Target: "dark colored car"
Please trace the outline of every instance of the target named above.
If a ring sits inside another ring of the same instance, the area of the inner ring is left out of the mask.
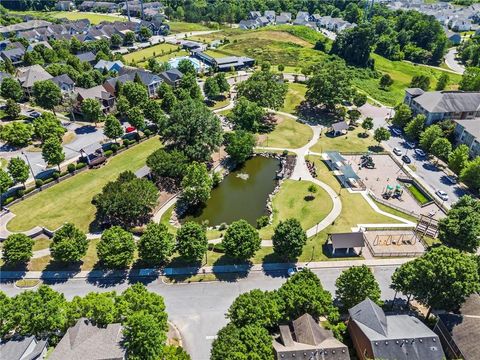
[[[410,164],[411,162],[410,156],[409,158],[407,155],[403,155],[402,158],[402,159],[405,163]]]

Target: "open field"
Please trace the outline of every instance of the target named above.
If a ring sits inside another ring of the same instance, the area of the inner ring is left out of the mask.
[[[294,114],[297,112],[296,110],[299,105],[305,100],[305,96],[307,89],[306,84],[296,83],[288,83],[288,91],[285,99],[283,108],[280,110],[282,111]]]
[[[279,120],[279,122],[271,133],[257,135],[257,146],[261,146],[282,148],[282,147],[294,149],[299,148],[307,144],[313,136],[313,132],[310,127],[295,120],[289,117],[279,115],[275,115]]]
[[[180,33],[185,32],[200,31],[213,30],[201,24],[197,23],[192,23],[182,22],[170,21],[172,22],[168,22],[168,24],[172,33]]]
[[[113,22],[116,21],[120,21],[124,22],[128,19],[124,16],[115,16],[106,14],[81,12],[77,11],[72,12],[62,11],[51,11],[47,12],[33,11],[11,11],[12,14],[27,15],[42,17],[65,18],[72,20],[87,19],[93,24],[97,24],[103,21]]]
[[[160,44],[147,48],[143,49],[124,55],[125,61],[130,62],[134,61],[135,62],[140,62],[145,61],[152,57],[163,56],[164,54],[174,50],[176,50],[180,47],[172,44],[164,43]]]
[[[372,150],[376,150],[377,143],[371,134],[366,138],[361,137],[364,130],[359,126],[348,132],[347,134],[334,137],[327,135],[325,130],[318,141],[310,150],[314,152],[336,151],[343,152],[367,152]]]
[[[97,170],[88,170],[45,190],[9,208],[16,216],[8,225],[9,231],[25,231],[37,226],[43,226],[53,230],[67,222],[72,222],[84,231],[89,230],[89,225],[95,218],[95,208],[91,203],[93,196],[100,192],[106,183],[117,178],[118,174],[127,170],[135,171],[144,165],[148,155],[160,146],[158,138],[154,137],[125,151],[118,155],[109,159],[107,164]]]

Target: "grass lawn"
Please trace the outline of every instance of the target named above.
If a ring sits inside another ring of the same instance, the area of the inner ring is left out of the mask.
[[[181,51],[176,51],[169,54],[161,55],[156,57],[156,60],[160,62],[165,62],[173,58],[177,57],[188,56],[189,53],[188,52],[184,50],[179,50]],[[144,67],[148,66],[147,65],[147,61],[143,62],[141,62],[137,63],[137,66]]]
[[[427,203],[431,201],[431,199],[427,198],[419,188],[414,184],[405,184],[406,189],[410,192],[413,197],[422,205]]]
[[[136,171],[145,164],[147,156],[160,146],[158,138],[154,137],[125,151],[118,155],[109,159],[106,165],[98,169],[85,171],[12,206],[10,210],[16,215],[7,226],[10,231],[24,231],[36,226],[43,226],[53,230],[67,222],[72,222],[84,231],[88,231],[90,223],[95,219],[95,208],[91,203],[93,196],[101,191],[102,187],[108,182],[117,178],[120,173],[127,170]]]
[[[317,191],[312,199],[306,198],[310,195],[308,188],[312,183],[308,181],[285,180],[282,184],[280,190],[275,196],[272,203],[273,211],[273,223],[260,230],[260,237],[263,239],[271,239],[274,227],[280,222],[292,217],[298,219],[305,230],[310,228],[326,217],[333,207],[333,203],[327,193],[323,189],[316,185]]]
[[[49,247],[52,242],[52,240],[46,237],[41,237],[36,239],[35,240],[32,250],[35,251],[33,252],[37,251],[49,248]]]
[[[124,55],[124,59],[129,63],[133,61],[136,62],[142,62],[147,60],[152,57],[158,56],[162,56],[166,53],[179,48],[178,46],[172,44],[164,43],[165,44],[160,44],[147,48],[132,52]]]
[[[415,223],[419,220],[415,217],[407,214],[391,207],[383,204],[379,202],[374,199],[372,199],[379,208],[384,211],[393,215],[395,215],[403,218],[414,223]]]
[[[314,152],[336,151],[343,152],[367,152],[370,150],[376,150],[377,143],[371,134],[366,138],[361,137],[361,135],[364,131],[359,125],[358,127],[344,135],[333,137],[324,133],[318,141],[310,150]]]
[[[262,146],[282,148],[289,148],[293,149],[302,147],[309,142],[313,135],[313,131],[310,127],[295,120],[289,117],[278,115],[275,116],[280,120],[273,131],[269,133],[257,135],[257,146]]]
[[[290,113],[295,115],[298,106],[305,100],[305,96],[307,89],[306,84],[296,83],[288,83],[288,91],[284,103],[284,105],[281,111]]]
[[[219,109],[225,107],[230,104],[230,100],[228,97],[222,96],[217,100],[212,103],[209,103],[207,106],[210,108],[208,109],[214,110]]]
[[[438,78],[445,72],[441,70],[422,65],[416,65],[408,62],[400,61],[392,61],[380,56],[376,54],[371,55],[375,62],[375,69],[382,74],[387,73],[391,76],[394,82],[388,91],[382,90],[378,87],[379,79],[358,76],[353,78],[353,84],[377,100],[387,105],[395,105],[402,101],[404,97],[404,90],[409,87],[413,76],[418,75],[426,75],[430,78],[431,82],[430,86],[431,90],[435,89]],[[447,72],[450,79],[447,89],[456,89],[461,78],[461,75],[451,73]]]
[[[2,158],[0,158],[0,169],[6,169],[7,165],[8,165],[8,161],[6,159]]]
[[[172,22],[167,22],[170,27],[170,31],[173,33],[180,33],[185,32],[200,31],[213,30],[201,24],[197,23],[178,22],[170,21]]]
[[[87,19],[93,24],[97,24],[103,21],[113,22],[116,21],[120,21],[124,22],[127,21],[127,18],[123,16],[122,17],[105,14],[97,13],[88,13],[76,11],[77,12],[57,11],[50,11],[46,12],[34,11],[11,11],[12,14],[27,15],[42,17],[65,18],[72,20]]]

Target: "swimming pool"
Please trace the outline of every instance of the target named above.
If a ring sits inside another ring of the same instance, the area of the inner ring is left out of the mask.
[[[179,63],[180,61],[185,59],[191,61],[194,66],[197,72],[208,67],[208,66],[203,63],[199,60],[193,57],[189,57],[185,56],[183,57],[179,57],[173,58],[168,61],[170,65],[174,68],[178,68]]]

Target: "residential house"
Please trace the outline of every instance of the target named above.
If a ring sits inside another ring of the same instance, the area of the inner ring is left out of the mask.
[[[446,28],[445,27],[445,31],[447,38],[448,38],[452,45],[458,45],[460,44],[462,39],[460,34],[457,33],[449,30]]]
[[[259,25],[259,26],[263,27],[271,24],[271,23],[270,19],[264,16],[262,16],[258,18],[257,17],[256,21]]]
[[[281,12],[279,15],[279,16],[284,17],[288,19],[288,22],[291,22],[292,18],[292,14],[289,12]]]
[[[414,115],[423,114],[426,116],[426,124],[429,125],[436,122],[448,119],[457,120],[472,119],[480,117],[480,92],[446,91],[438,91],[426,92],[421,89],[415,88],[408,88],[405,95],[404,102],[409,105]]]
[[[275,20],[276,15],[275,11],[268,10],[264,12],[264,17],[266,17],[270,22],[274,22]]]
[[[293,25],[300,26],[304,26],[308,24],[309,20],[303,17],[298,17],[297,15],[297,18],[293,21]]]
[[[110,324],[103,328],[95,326],[86,319],[81,317],[73,327],[69,328],[63,337],[50,355],[49,360],[124,360],[126,357],[126,351],[122,344],[123,335],[122,334],[122,326],[120,323]]]
[[[78,10],[83,11],[91,11],[107,13],[112,13],[117,12],[119,8],[117,4],[113,2],[112,2],[90,1],[85,1],[78,5]]]
[[[163,16],[159,15],[154,15],[156,16],[151,16],[151,20],[149,21],[142,21],[140,24],[140,29],[142,26],[146,27],[151,30],[153,35],[167,35],[169,32],[170,28],[168,24],[163,22]]]
[[[459,32],[468,31],[472,30],[472,23],[470,20],[466,19],[451,19],[448,24],[451,30]]]
[[[100,102],[102,113],[106,114],[113,110],[115,102],[115,96],[111,93],[105,89],[104,85],[99,85],[94,87],[87,89],[77,87],[75,90],[77,97],[76,98],[77,102],[75,110],[76,112],[81,113],[81,105],[85,99],[94,99]]]
[[[41,65],[36,64],[34,65],[22,68],[18,68],[17,71],[16,76],[22,87],[27,95],[31,97],[33,85],[38,81],[50,80],[53,78]]]
[[[281,15],[277,15],[275,19],[275,23],[278,25],[282,25],[287,24],[291,21],[290,20],[288,17]]]
[[[0,85],[2,81],[3,82],[4,79],[9,78],[13,78],[12,75],[6,72],[0,71]]]
[[[322,359],[341,360],[349,360],[350,358],[347,346],[342,343],[334,337],[332,332],[323,328],[313,318],[310,314],[306,313],[288,325],[279,325],[279,331],[280,335],[273,341],[274,352],[277,360],[291,359],[318,360]]]
[[[76,8],[73,2],[74,1],[57,1],[59,2],[55,5],[55,9],[58,11],[70,11]]]
[[[163,72],[159,74],[160,78],[164,81],[169,85],[173,87],[177,87],[180,82],[181,78],[183,77],[183,73],[181,73],[178,69],[174,68],[171,69]]]
[[[122,62],[118,60],[117,61],[113,61],[99,60],[95,66],[94,65],[94,69],[100,70],[102,72],[106,71],[110,72],[111,71],[116,72],[118,73],[123,66],[124,66]]]
[[[454,133],[457,144],[464,144],[468,146],[470,156],[473,158],[480,155],[480,118],[473,120],[455,120],[455,128]]]
[[[92,66],[95,64],[96,60],[96,55],[92,52],[85,52],[80,54],[74,55],[82,62],[87,62],[91,64]]]
[[[7,39],[8,40],[1,40],[0,43],[0,51],[4,51],[5,50],[10,46],[11,42],[11,41]]]
[[[30,20],[28,21],[19,23],[0,27],[0,34],[5,37],[7,37],[12,33],[18,34],[18,33],[23,31],[34,30],[48,27],[52,23],[47,21],[41,20]]]
[[[382,309],[368,298],[349,310],[348,331],[356,351],[359,360],[373,359],[371,360],[397,359],[420,360],[444,360],[444,353],[438,335],[431,330],[420,320],[416,317],[409,315],[386,315]]]
[[[262,16],[260,11],[250,11],[249,14],[248,19],[253,20],[254,20]]]
[[[51,81],[55,83],[60,89],[62,93],[72,93],[75,89],[75,84],[73,80],[66,74],[62,74],[52,78]]]
[[[29,44],[29,45],[26,50],[28,52],[30,52],[34,50],[34,48],[40,45],[43,45],[44,47],[49,49],[52,50],[52,48],[50,44],[46,41],[39,41],[41,42],[37,42]]]
[[[438,314],[438,321],[433,331],[439,336],[448,359],[476,360],[480,358],[480,294],[472,294],[462,305],[458,311],[454,313]]]
[[[143,3],[137,0],[133,1],[128,1],[128,8],[125,2],[121,9],[122,14],[127,15],[143,18],[143,19],[152,17],[159,14],[163,13],[163,4],[159,2],[143,2]],[[142,9],[143,11],[143,17],[142,14]]]
[[[192,41],[181,41],[181,44],[182,48],[188,51],[199,50],[204,51],[202,50],[206,50],[207,46],[206,44],[198,42]]]
[[[23,62],[23,58],[25,54],[25,50],[22,48],[14,48],[6,50],[0,52],[0,56],[1,60],[5,61],[9,60],[15,66],[20,66]]]
[[[259,27],[259,23],[255,20],[241,20],[239,24],[239,28],[245,30],[250,30],[255,29]]]
[[[45,359],[47,352],[47,348],[48,340],[37,340],[35,336],[31,336],[21,337],[14,337],[8,341],[4,341],[0,342],[0,359],[11,360],[38,360]]]
[[[133,67],[124,66],[118,70],[118,77],[109,79],[104,83],[104,87],[108,91],[113,94],[115,93],[115,88],[117,81],[123,84],[128,81],[134,81],[137,75],[143,85],[145,85],[148,91],[149,96],[152,97],[156,96],[157,90],[163,80],[162,80],[161,76],[158,75],[146,70]]]
[[[300,11],[299,11],[296,16],[296,20],[301,19],[305,22],[311,21],[310,20],[310,14],[308,12]]]

